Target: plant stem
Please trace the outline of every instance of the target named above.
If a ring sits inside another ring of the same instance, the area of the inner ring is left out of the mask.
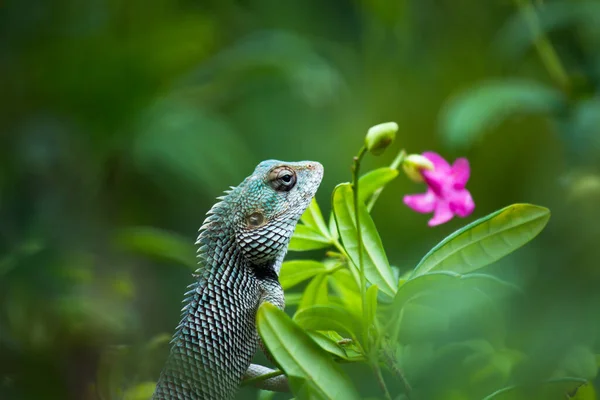
[[[395,169],[397,169],[401,164],[406,156],[406,152],[403,148],[398,154],[390,165],[390,168]]]
[[[376,360],[373,364],[373,368],[379,385],[384,394],[384,397],[388,400],[392,400],[392,398],[388,390],[382,374],[381,369],[377,361]]]
[[[402,149],[390,165],[389,168],[396,169],[400,166],[406,156],[406,153],[404,149]],[[366,207],[369,212],[371,211],[375,203],[383,190],[383,186],[382,188],[377,189],[373,194]]]
[[[567,382],[571,383],[576,382],[580,384],[575,388],[575,391],[584,385],[590,383],[586,379],[574,377],[565,377],[563,378],[556,378],[545,381],[544,383]],[[511,385],[498,390],[482,399],[485,400],[491,400],[501,395],[511,391],[519,388],[524,386],[518,385]],[[573,397],[567,396],[568,399]],[[500,397],[505,397],[504,395]]]
[[[568,90],[570,85],[569,78],[552,44],[542,29],[534,6],[530,0],[515,0],[516,5],[520,10],[534,38],[534,45],[539,56],[546,69],[551,77],[560,88],[564,90]]]
[[[369,348],[368,337],[368,327],[366,323],[367,319],[366,288],[366,277],[364,269],[362,242],[362,235],[359,214],[359,173],[361,161],[367,150],[365,146],[362,146],[357,156],[354,157],[352,171],[352,181],[355,220],[356,222],[357,238],[358,263],[360,278],[360,290],[362,306],[363,324],[363,340],[365,348]]]
[[[386,345],[387,346],[383,346],[382,352],[384,360],[393,373],[399,378],[402,383],[404,387],[404,393],[409,400],[411,399],[412,388],[409,383],[404,374],[401,368],[396,361],[395,357],[390,348]]]

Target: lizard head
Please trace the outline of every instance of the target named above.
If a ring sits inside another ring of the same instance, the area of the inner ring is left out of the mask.
[[[234,220],[237,228],[235,233],[237,243],[248,260],[253,263],[259,264],[282,258],[299,219],[310,203],[318,188],[323,176],[323,168],[321,164],[313,161],[291,162],[286,162],[275,160],[268,160],[260,163],[256,168],[253,174],[246,178],[234,191],[237,204]]]

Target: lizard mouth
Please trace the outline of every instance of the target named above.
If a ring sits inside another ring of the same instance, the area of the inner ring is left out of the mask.
[[[307,190],[304,190],[302,194],[305,200],[309,200],[313,198],[321,183],[323,176],[324,172],[324,168],[320,163],[310,161],[300,169],[309,170],[309,181],[307,185]]]

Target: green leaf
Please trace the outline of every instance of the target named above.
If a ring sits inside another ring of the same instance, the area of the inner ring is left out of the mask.
[[[441,310],[428,306],[412,302],[405,305],[402,309],[400,315],[398,339],[401,343],[410,343],[422,341],[447,331],[450,324],[450,320],[447,314]]]
[[[368,172],[359,178],[359,196],[362,203],[366,203],[375,192],[383,187],[398,176],[398,170],[388,167],[383,167]]]
[[[259,390],[257,398],[257,400],[272,400],[274,397],[276,393],[272,391],[264,390]]]
[[[350,352],[347,352],[344,347],[337,343],[337,341],[328,336],[321,332],[316,332],[312,331],[306,333],[324,350],[331,354],[336,358],[351,362],[362,361],[366,358],[363,355],[354,350]],[[341,339],[343,338],[332,331],[327,332],[332,333]]]
[[[459,280],[460,275],[452,272],[442,271],[424,274],[408,280],[400,286],[394,299],[392,308],[396,311],[400,311],[404,305],[408,303],[412,299],[418,296],[428,290],[432,290],[437,291],[441,288],[447,287],[453,284],[457,278]]]
[[[342,348],[334,341],[320,332],[311,331],[306,333],[324,350],[336,357],[340,359],[346,359],[347,357],[345,352],[343,348]]]
[[[549,113],[559,109],[564,103],[563,95],[557,90],[533,81],[512,79],[487,82],[462,93],[451,101],[445,109],[441,117],[441,130],[445,140],[451,145],[458,146],[466,146],[473,142],[476,137],[513,114]]]
[[[288,289],[296,285],[301,282],[311,278],[316,275],[326,271],[326,266],[322,263],[310,260],[293,260],[289,261],[283,262],[279,275],[279,280],[283,289]]]
[[[345,338],[340,335],[335,331],[320,331],[319,333],[323,335],[335,343],[340,347],[344,349],[349,361],[355,361],[364,360],[365,356],[362,351],[359,347],[356,342],[349,338]]]
[[[337,294],[347,310],[351,310],[358,317],[362,316],[361,309],[361,300],[359,288],[355,279],[349,269],[341,269],[332,274],[330,279],[330,283],[332,287]]]
[[[130,388],[125,392],[123,396],[123,400],[147,400],[151,398],[154,392],[156,386],[156,382],[144,382]]]
[[[155,350],[168,345],[172,338],[172,334],[163,333],[157,335],[152,338],[145,344],[144,351],[145,353],[149,353],[155,351]]]
[[[329,304],[327,305],[317,305],[300,310],[294,315],[294,321],[306,330],[322,331],[333,330],[339,333],[348,333],[353,339],[357,338],[360,331],[360,322],[356,319],[354,315],[342,307],[335,305]]]
[[[400,286],[394,299],[392,309],[399,310],[411,300],[429,291],[438,293],[450,289],[456,289],[463,290],[468,287],[473,288],[477,288],[489,294],[499,293],[500,295],[507,294],[521,293],[521,289],[492,275],[475,273],[464,275],[449,271],[437,271],[421,275],[410,279]]]
[[[562,367],[565,369],[568,374],[577,376],[592,380],[596,377],[598,369],[596,363],[595,355],[589,347],[577,345],[572,347],[564,359]]]
[[[588,382],[587,384],[583,385],[576,389],[576,394],[572,397],[570,397],[570,400],[597,400],[596,392],[594,386],[590,383]]]
[[[308,400],[328,400],[327,396],[317,387],[309,380],[296,377],[289,377],[288,380],[293,393],[295,393],[297,399]]]
[[[328,300],[328,288],[327,284],[328,278],[328,274],[324,273],[318,275],[313,278],[304,291],[302,299],[298,309],[303,309],[308,308],[314,305],[321,304],[327,304]]]
[[[587,383],[585,379],[570,377],[547,380],[537,385],[519,386],[516,385],[503,388],[485,397],[483,400],[528,400],[533,399],[556,400],[563,400],[568,398],[568,394],[572,396],[583,385]]]
[[[475,221],[450,235],[428,252],[414,270],[412,276],[418,276],[434,270],[444,270],[465,273],[479,269],[501,258],[527,243],[540,233],[547,223],[550,217],[550,212],[547,208],[528,204],[514,204]]]
[[[6,274],[15,268],[20,263],[21,259],[33,256],[43,250],[45,246],[40,240],[33,239],[29,239],[4,256],[0,260],[0,277]]]
[[[302,293],[285,293],[285,304],[288,306],[292,306],[299,305],[301,301],[302,297]]]
[[[303,251],[314,250],[328,247],[332,244],[331,240],[312,228],[302,224],[297,224],[295,230],[288,247],[290,251]]]
[[[391,306],[386,325],[391,337],[395,339],[400,335],[402,324],[406,322],[404,311],[405,307],[415,302],[419,303],[426,302],[428,307],[433,305],[443,311],[444,318],[453,318],[458,315],[463,315],[466,309],[473,309],[473,307],[481,307],[481,301],[491,301],[494,305],[498,303],[492,301],[500,297],[522,292],[519,288],[511,284],[501,280],[491,275],[481,274],[473,274],[463,275],[448,271],[429,272],[410,279],[400,286]],[[491,303],[486,312],[485,316],[491,315],[493,317],[495,310]],[[500,324],[496,323],[494,327],[494,332],[501,334]],[[416,335],[407,335],[414,338]]]
[[[550,34],[554,31],[561,29],[567,29],[571,27],[585,30],[588,40],[598,40],[597,21],[600,10],[600,4],[594,1],[580,1],[573,3],[566,1],[547,2],[543,7],[538,7],[532,4],[526,4],[519,13],[515,13],[498,35],[492,52],[499,54],[511,62],[515,62],[517,57],[522,57],[530,47],[544,34]],[[532,13],[536,21],[536,28],[531,30],[531,17]]]
[[[153,104],[138,116],[135,129],[137,133],[134,137],[132,157],[139,169],[171,190],[174,182],[180,182],[191,189],[201,189],[213,194],[223,190],[223,182],[236,182],[240,177],[240,170],[253,164],[249,149],[240,139],[235,129],[225,118],[209,111],[207,107],[195,105],[177,96],[167,96]],[[216,149],[227,149],[229,157],[224,158]]]
[[[389,264],[380,238],[374,223],[366,209],[365,205],[359,202],[358,207],[363,244],[362,248],[363,258],[363,265],[366,277],[369,282],[378,286],[381,291],[391,296],[395,295],[397,283]],[[337,227],[345,249],[353,263],[358,268],[359,256],[357,238],[357,228],[354,216],[353,195],[351,184],[346,183],[336,186],[333,195],[333,206]]]
[[[378,289],[377,285],[372,285],[366,290],[367,319],[368,320],[364,322],[369,325],[373,323],[375,319],[377,310],[377,301]]]
[[[185,265],[195,270],[198,268],[196,257],[196,252],[192,243],[188,239],[176,234],[158,229],[149,227],[132,227],[119,230],[114,238],[117,246],[123,249],[147,255],[147,256],[163,258]]]
[[[336,240],[339,239],[339,235],[333,211],[330,213],[329,222],[329,231],[331,235],[332,239]]]
[[[326,352],[321,349],[307,334],[282,311],[268,303],[263,303],[260,307],[257,314],[257,329],[263,341],[271,354],[284,371],[288,377],[304,380],[308,382],[326,398],[356,400],[361,399],[352,382],[348,377]],[[295,393],[297,390],[297,384],[291,382]]]
[[[319,232],[322,236],[329,239],[331,235],[322,215],[321,211],[315,198],[313,198],[309,206],[302,216],[301,221],[307,226]]]

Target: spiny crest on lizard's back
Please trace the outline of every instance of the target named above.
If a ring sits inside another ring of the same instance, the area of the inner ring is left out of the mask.
[[[234,237],[234,246],[242,252],[249,263],[262,263],[274,259],[278,253],[285,249],[290,239],[298,219],[307,207],[319,186],[323,175],[323,167],[319,163],[310,161],[294,162],[287,162],[276,160],[267,160],[260,163],[251,174],[238,187],[231,187],[208,212],[208,216],[201,227],[197,242],[199,246],[198,253],[201,266],[198,272],[204,268],[209,268],[211,247],[210,243],[228,242]]]

